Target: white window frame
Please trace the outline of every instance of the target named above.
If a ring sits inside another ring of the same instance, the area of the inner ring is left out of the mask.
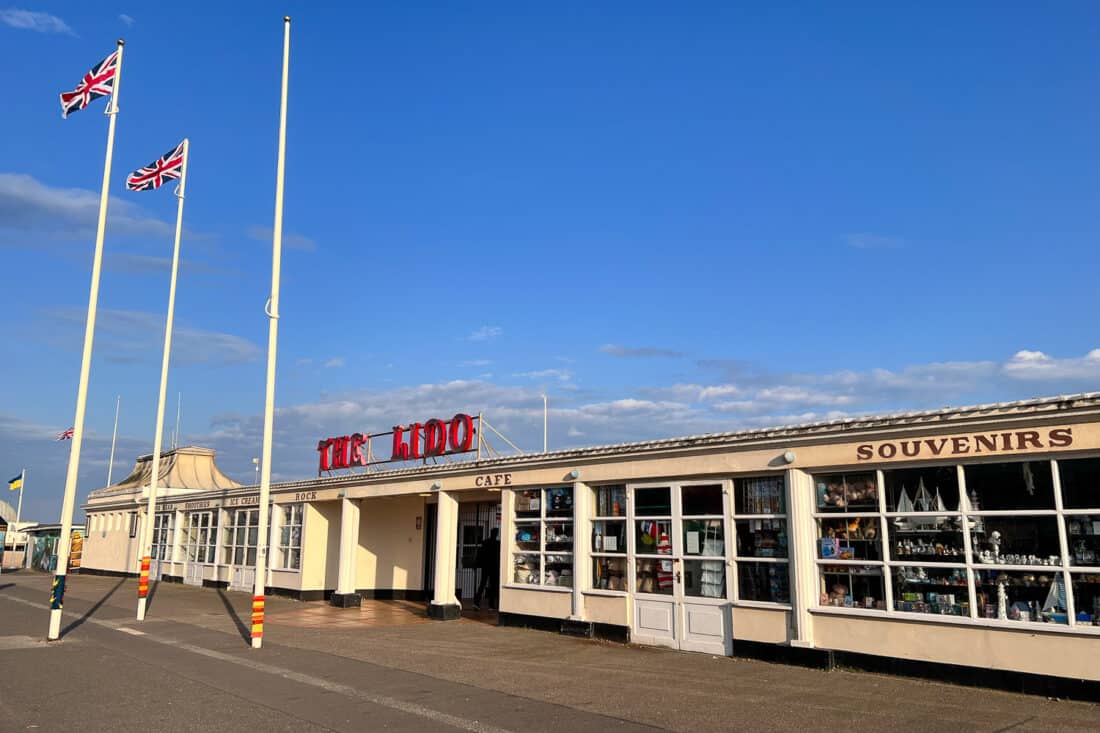
[[[223,555],[223,565],[234,567],[254,567],[256,563],[256,555],[259,542],[259,507],[233,507],[228,510],[230,520],[224,530]],[[238,563],[236,554],[239,550],[242,559]],[[251,540],[250,535],[254,531],[257,539]],[[238,534],[243,535],[243,540],[238,541]],[[252,552],[251,559],[248,551]]]
[[[578,581],[577,556],[577,533],[576,510],[578,498],[573,484],[563,486],[559,485],[513,489],[511,525],[511,532],[508,542],[508,561],[505,587],[525,589],[533,589],[572,593]],[[568,586],[546,584],[546,560],[548,555],[568,555],[571,559],[572,584]],[[548,524],[568,523],[573,525],[572,546],[570,550],[546,550],[546,528]],[[547,516],[548,491],[563,489],[572,492],[573,510],[568,516]],[[523,584],[515,582],[515,557],[522,555],[538,557],[538,583]],[[515,500],[521,492],[539,491],[539,517],[516,517]],[[537,526],[539,531],[539,550],[524,550],[516,547],[515,534],[521,526]]]
[[[789,488],[786,472],[766,474],[753,474],[734,477],[730,482],[730,503],[732,518],[730,531],[733,565],[731,596],[736,606],[792,609],[791,601],[794,580],[791,576],[791,556],[795,551],[791,533],[790,508],[788,504]],[[775,520],[785,522],[787,534],[787,557],[775,557],[741,556],[738,550],[738,521]],[[787,571],[788,602],[740,599],[740,570],[742,564],[763,564],[784,565]],[[737,494],[739,482],[759,479],[778,479],[780,486],[780,499],[784,512],[737,512]]]
[[[302,541],[304,533],[305,503],[294,503],[292,504],[279,505],[278,547],[279,569],[294,572],[301,572],[302,548]],[[297,551],[298,562],[296,568],[288,563],[289,552]],[[294,527],[299,528],[297,542],[290,541],[291,531]],[[288,521],[288,515],[292,520],[297,513],[297,522]]]

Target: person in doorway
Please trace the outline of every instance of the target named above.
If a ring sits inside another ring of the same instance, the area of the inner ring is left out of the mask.
[[[489,605],[492,609],[497,609],[498,599],[500,556],[500,550],[499,529],[493,527],[489,536],[481,542],[478,548],[476,558],[476,565],[480,572],[480,579],[474,600],[474,608],[480,610],[482,597],[487,591]]]

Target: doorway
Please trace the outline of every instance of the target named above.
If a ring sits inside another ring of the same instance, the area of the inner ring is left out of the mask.
[[[216,512],[208,511],[197,511],[188,513],[184,533],[185,566],[184,583],[191,585],[202,585],[205,566],[215,562],[215,557],[217,526]]]
[[[456,595],[460,599],[472,599],[475,595],[479,579],[476,560],[478,549],[482,541],[488,537],[492,529],[500,530],[501,506],[500,502],[477,502],[459,504],[456,584],[460,590]]]
[[[226,562],[230,566],[229,583],[229,590],[253,590],[255,583],[255,567],[257,554],[259,523],[259,509],[235,509],[231,515],[231,523],[227,529],[226,538]]]
[[[152,545],[151,552],[150,579],[155,582],[160,580],[165,569],[165,565],[173,560],[173,512],[155,514]]]
[[[630,485],[628,546],[630,579],[633,601],[632,635],[638,642],[719,655],[732,654],[732,629],[727,554],[729,502],[726,484],[722,482]]]

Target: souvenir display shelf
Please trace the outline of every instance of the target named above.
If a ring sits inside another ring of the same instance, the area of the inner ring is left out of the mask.
[[[510,582],[517,585],[569,588],[573,585],[575,535],[573,517],[573,491],[571,487],[515,490],[513,498],[514,512],[513,520],[514,532],[511,545],[512,567]]]

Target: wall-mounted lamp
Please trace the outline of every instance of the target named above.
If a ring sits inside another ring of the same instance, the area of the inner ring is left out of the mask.
[[[784,452],[782,457],[785,463],[791,464],[795,461],[796,457],[794,451],[789,451]]]
[[[434,481],[430,486],[430,488],[434,490],[438,490],[441,489],[441,482],[437,481]]]
[[[343,488],[338,491],[338,498],[345,498],[346,496],[346,492]]]
[[[580,472],[575,469],[570,471],[568,475],[570,479],[576,480],[579,478]]]

